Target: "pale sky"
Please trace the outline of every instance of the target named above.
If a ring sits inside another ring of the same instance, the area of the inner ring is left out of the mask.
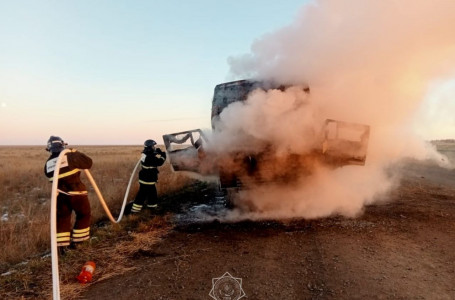
[[[229,78],[228,57],[248,52],[255,39],[290,23],[304,1],[300,0],[282,1],[267,0],[223,1],[200,0],[194,1],[102,1],[18,1],[0,0],[0,145],[28,145],[45,144],[50,135],[58,135],[71,144],[142,144],[145,139],[151,138],[162,144],[162,134],[197,128],[210,128],[211,99],[215,84],[244,78]]]
[[[0,145],[44,145],[50,135],[58,135],[71,145],[92,144],[100,145],[133,144],[137,145],[150,138],[161,144],[163,134],[198,128],[209,129],[212,97],[215,85],[228,81],[242,79],[229,76],[228,58],[249,53],[255,41],[292,23],[306,0],[261,0],[227,1],[223,0],[167,1],[144,0],[118,1],[99,0],[57,1],[18,1],[0,0]],[[447,104],[454,108],[455,80],[444,82],[429,93],[416,126],[424,138],[455,138],[455,118]]]

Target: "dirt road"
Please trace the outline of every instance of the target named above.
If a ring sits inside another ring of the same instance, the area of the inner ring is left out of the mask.
[[[405,177],[400,188],[393,192],[388,203],[368,206],[361,218],[347,219],[339,217],[312,221],[298,220],[283,222],[244,222],[232,224],[208,223],[180,224],[150,251],[143,252],[133,258],[139,269],[110,279],[94,283],[84,291],[83,299],[212,299],[209,294],[219,278],[228,272],[238,283],[245,295],[244,299],[455,299],[455,171],[448,171],[439,167],[418,164],[405,166]]]

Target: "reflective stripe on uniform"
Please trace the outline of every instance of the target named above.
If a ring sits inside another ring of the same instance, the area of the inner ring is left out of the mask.
[[[90,227],[86,227],[88,228],[80,229],[73,229],[73,235],[75,234],[79,234],[86,233],[90,231]]]
[[[86,232],[90,230],[90,227],[86,227],[88,228],[78,229],[73,229],[73,232],[76,233]]]
[[[77,173],[80,172],[80,169],[76,169],[78,168],[74,169],[70,171],[63,173],[59,174],[58,179],[60,179]],[[55,177],[51,177],[50,179],[49,177],[49,181],[53,181],[53,178]]]
[[[58,244],[68,242],[69,244],[70,240],[70,237],[71,233],[69,232],[60,232],[62,233],[57,233],[57,242]]]
[[[89,193],[86,191],[71,191],[67,193],[70,195],[85,195]]]
[[[72,241],[75,242],[79,242],[84,241],[89,239],[90,237],[88,234],[87,236],[79,238],[72,238]]]
[[[89,193],[86,191],[72,191],[66,192],[59,189],[57,191],[60,193],[62,193],[66,195],[72,196],[77,195],[86,195]]]
[[[146,182],[142,180],[139,180],[139,183],[150,185],[153,185],[157,183],[155,182]]]
[[[89,239],[90,235],[90,227],[86,227],[88,228],[80,229],[73,229],[72,237],[72,241],[77,242],[83,241]]]
[[[134,204],[133,202],[133,205],[131,209],[131,212],[140,212],[142,208],[142,205]]]
[[[150,166],[150,167],[142,165],[142,168],[147,169],[153,169],[157,167]]]
[[[156,208],[159,206],[156,204],[152,204],[154,205],[147,205],[148,208]]]

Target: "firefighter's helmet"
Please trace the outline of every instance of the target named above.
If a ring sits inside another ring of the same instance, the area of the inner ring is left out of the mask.
[[[67,145],[60,137],[56,136],[50,136],[49,140],[47,142],[47,146],[46,150],[53,153],[58,153],[65,149],[65,145]]]
[[[152,148],[153,147],[157,144],[154,140],[149,139],[144,142],[144,147],[148,148]]]

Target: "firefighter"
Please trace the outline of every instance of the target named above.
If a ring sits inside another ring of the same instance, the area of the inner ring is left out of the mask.
[[[92,159],[84,154],[72,148],[62,159],[58,179],[57,214],[57,244],[60,253],[64,253],[66,248],[76,248],[79,243],[89,239],[90,235],[91,210],[86,187],[80,180],[80,175],[81,169],[89,169],[92,165]],[[44,166],[44,173],[52,183],[56,163],[59,155],[67,144],[58,136],[51,136],[48,141],[46,150],[52,153]],[[74,226],[72,226],[72,213],[74,211],[76,216]]]
[[[144,150],[142,151],[141,162],[141,169],[139,173],[139,181],[140,187],[130,210],[131,213],[140,213],[145,203],[147,208],[156,211],[158,208],[158,199],[156,185],[158,178],[158,167],[162,165],[166,159],[166,153],[159,148],[155,147],[156,143],[154,140],[149,139],[144,142]]]

